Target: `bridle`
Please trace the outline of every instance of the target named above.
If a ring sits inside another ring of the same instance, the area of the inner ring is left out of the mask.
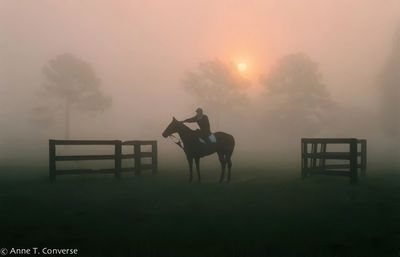
[[[168,136],[171,140],[171,141],[177,145],[181,148],[184,149],[183,145],[182,147],[182,143],[180,139],[180,138],[177,137],[172,134]],[[173,140],[175,139],[178,141]]]

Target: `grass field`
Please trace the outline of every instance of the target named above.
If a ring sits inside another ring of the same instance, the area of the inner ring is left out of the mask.
[[[203,183],[188,184],[186,169],[160,170],[158,175],[143,174],[140,178],[128,174],[118,180],[111,175],[61,176],[54,184],[48,181],[46,168],[40,169],[2,167],[0,175],[0,228],[1,232],[0,247],[48,247],[79,248],[79,256],[298,256],[342,256],[351,257],[374,256],[400,256],[400,174],[394,171],[369,170],[368,179],[354,186],[349,184],[348,178],[316,177],[300,180],[298,170],[243,168],[236,169],[231,184],[216,184],[218,173],[205,170]]]

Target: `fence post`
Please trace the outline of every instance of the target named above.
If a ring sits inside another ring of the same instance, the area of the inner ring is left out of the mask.
[[[311,163],[311,167],[315,169],[317,166],[316,167],[317,161],[317,160],[316,156],[318,147],[318,143],[313,142],[312,144],[312,148],[311,150],[312,154]]]
[[[116,140],[115,143],[115,176],[116,178],[120,178],[121,176],[122,158],[121,153],[122,155],[122,142],[118,140]]]
[[[157,147],[158,149],[157,145],[157,141],[154,141],[152,144],[152,168],[153,174],[156,174],[158,171],[158,155],[157,150],[158,152]]]
[[[141,145],[139,141],[135,141],[134,144],[134,151],[135,169],[135,175],[139,176],[141,173]]]
[[[362,140],[361,143],[361,174],[360,174],[362,178],[364,178],[366,177],[366,173],[367,155],[367,142],[366,140]]]
[[[49,141],[49,177],[50,181],[55,181],[56,177],[56,160],[55,162],[56,148],[55,141],[51,139]]]
[[[307,176],[307,168],[308,160],[306,156],[307,152],[307,143],[303,140],[302,139],[301,146],[301,150],[302,154],[301,158],[302,162],[301,175],[302,179],[306,178]]]
[[[358,144],[357,139],[353,139],[355,140],[351,140],[350,147],[350,183],[352,184],[356,184],[358,179],[358,150],[357,148]]]
[[[320,160],[320,167],[321,169],[325,169],[326,160],[325,157],[327,146],[328,145],[324,142],[321,142],[321,153],[323,154]]]

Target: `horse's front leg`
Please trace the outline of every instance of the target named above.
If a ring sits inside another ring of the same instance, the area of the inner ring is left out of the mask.
[[[200,170],[200,158],[198,157],[196,157],[195,160],[196,169],[198,177],[198,181],[200,182],[201,181]]]
[[[193,173],[193,157],[187,157],[188,162],[189,166],[189,173],[190,171],[189,178],[189,183],[193,182],[192,181]]]

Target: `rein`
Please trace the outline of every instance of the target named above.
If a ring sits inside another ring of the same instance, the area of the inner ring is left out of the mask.
[[[169,137],[173,143],[174,143],[180,147],[180,148],[184,149],[182,145],[182,144],[181,140],[177,137],[171,134]],[[173,140],[176,139],[177,141],[177,142]]]

